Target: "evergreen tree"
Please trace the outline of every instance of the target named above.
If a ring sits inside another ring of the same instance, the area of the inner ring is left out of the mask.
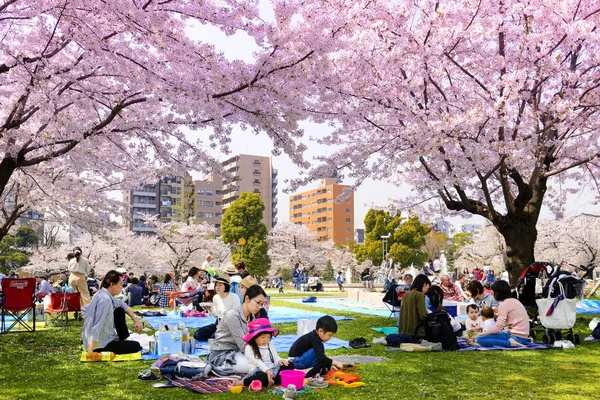
[[[268,249],[267,240],[267,228],[261,221],[265,207],[260,195],[255,193],[241,193],[240,197],[232,203],[230,208],[226,209],[223,215],[222,222],[222,236],[223,242],[231,246],[232,250],[232,261],[243,259],[250,274],[254,275],[265,276],[270,267],[270,260],[267,253]],[[240,239],[244,239],[245,244],[240,244]]]
[[[333,281],[334,279],[334,273],[332,263],[330,259],[328,259],[323,272],[322,280],[325,281]]]
[[[424,263],[427,259],[427,255],[422,249],[425,243],[425,237],[431,230],[428,226],[421,224],[418,217],[414,216],[410,218],[405,222],[401,224],[401,215],[399,214],[392,216],[387,211],[370,209],[366,215],[364,220],[365,224],[365,245],[356,245],[351,248],[360,264],[367,259],[372,261],[373,265],[380,265],[383,261],[383,243],[381,237],[389,235],[387,242],[387,248],[391,257],[398,265],[407,266],[411,264],[420,265]]]

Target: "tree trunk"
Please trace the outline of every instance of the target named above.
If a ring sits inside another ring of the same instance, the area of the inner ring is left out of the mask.
[[[499,231],[505,239],[507,260],[506,265],[506,269],[509,274],[510,284],[514,287],[517,283],[519,276],[534,260],[534,249],[537,236],[536,222],[538,218],[533,218],[529,213],[523,213],[519,216],[511,215],[506,216],[501,226],[497,226]]]

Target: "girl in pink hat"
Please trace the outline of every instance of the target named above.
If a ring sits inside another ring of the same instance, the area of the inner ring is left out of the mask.
[[[282,381],[279,375],[280,370],[294,369],[293,363],[280,358],[271,340],[272,336],[277,336],[279,332],[277,329],[271,327],[269,319],[265,318],[258,318],[248,323],[248,334],[244,335],[243,339],[247,344],[245,351],[245,356],[250,367],[249,372],[243,380],[237,381],[233,385],[240,385],[249,386],[255,380],[261,381],[262,387],[278,384]]]

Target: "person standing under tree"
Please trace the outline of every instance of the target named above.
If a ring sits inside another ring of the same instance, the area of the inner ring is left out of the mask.
[[[338,276],[336,278],[336,282],[338,285],[340,291],[343,292],[343,283],[342,272],[338,272]]]
[[[80,247],[73,247],[73,253],[74,257],[70,259],[68,268],[70,272],[68,285],[76,292],[80,292],[81,304],[82,308],[90,303],[90,296],[87,283],[87,277],[90,273],[90,265],[86,258],[81,257],[82,251]]]
[[[394,282],[395,284],[395,266],[394,262],[391,258],[389,253],[387,253],[385,257],[386,257],[384,264],[385,278],[384,286],[383,290],[384,294]]]

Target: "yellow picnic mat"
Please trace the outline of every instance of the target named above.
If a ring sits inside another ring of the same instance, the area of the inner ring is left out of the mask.
[[[102,357],[97,359],[91,360],[87,359],[87,351],[82,350],[80,361],[83,362],[104,362],[135,361],[142,360],[142,354],[139,352],[127,354],[119,354],[119,355],[109,352],[105,352],[99,353]]]

